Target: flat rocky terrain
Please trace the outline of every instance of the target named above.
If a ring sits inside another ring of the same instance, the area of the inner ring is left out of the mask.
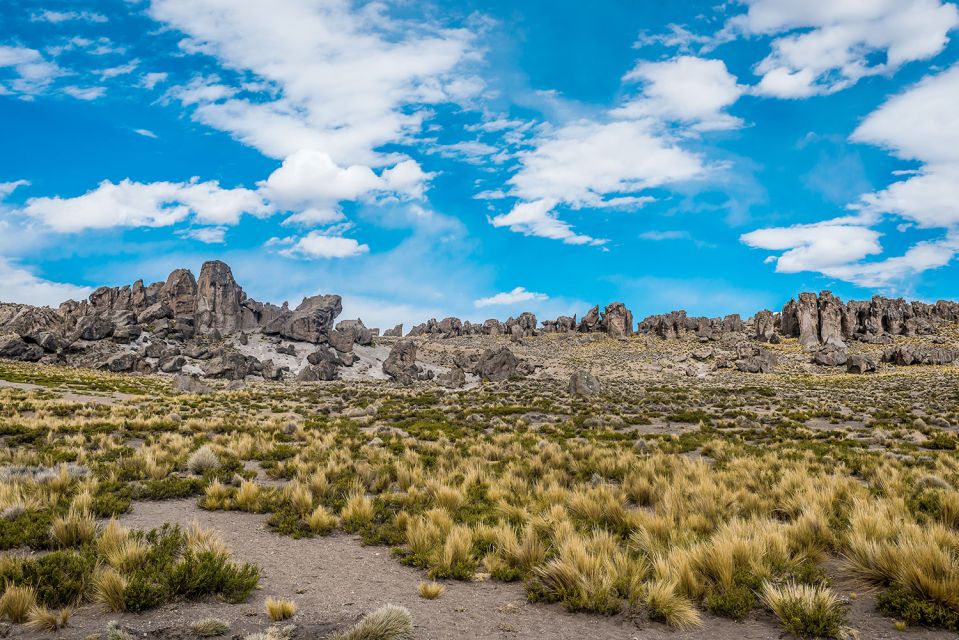
[[[297,310],[251,303],[216,264],[192,286],[183,272],[159,287],[106,290],[56,310],[8,304],[2,322],[6,360],[0,360],[0,633],[3,637],[128,638],[760,638],[790,637],[948,638],[959,629],[959,331],[953,303],[930,305],[883,299],[843,303],[828,294],[804,294],[779,311],[706,320],[676,312],[635,321],[623,304],[541,324],[531,315],[473,325],[451,318],[380,333],[356,320],[337,323],[337,296],[309,297]]]

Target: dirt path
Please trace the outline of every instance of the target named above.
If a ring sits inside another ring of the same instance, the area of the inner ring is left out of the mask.
[[[139,396],[120,392],[114,392],[102,395],[94,395],[78,393],[74,391],[57,387],[50,387],[36,384],[15,382],[0,380],[0,388],[10,388],[28,391],[42,391],[59,394],[58,400],[65,402],[78,403],[88,403],[112,405],[126,401],[139,399]]]
[[[418,640],[513,639],[517,640],[682,639],[738,640],[778,638],[783,631],[768,614],[759,614],[742,623],[706,616],[704,629],[681,633],[640,617],[572,614],[557,605],[527,604],[522,585],[497,582],[446,582],[446,592],[435,602],[419,598],[416,590],[425,573],[399,564],[385,547],[363,547],[355,537],[342,534],[298,541],[267,531],[265,517],[236,512],[211,512],[200,510],[192,500],[140,503],[120,520],[124,525],[147,530],[167,522],[188,525],[193,519],[220,532],[238,560],[253,562],[263,570],[260,588],[246,603],[235,605],[213,602],[171,604],[143,614],[111,615],[89,604],[77,610],[61,638],[83,638],[102,629],[113,619],[140,637],[189,638],[188,624],[206,616],[218,616],[232,623],[232,634],[265,629],[270,623],[264,611],[264,600],[270,596],[294,599],[300,611],[294,618],[298,638],[322,639],[330,630],[348,625],[363,614],[388,602],[403,605],[411,610]],[[902,633],[874,612],[869,595],[854,600],[851,615],[853,626],[866,638],[928,639],[955,638],[954,634],[918,629]],[[20,627],[13,627],[11,637],[31,637]]]

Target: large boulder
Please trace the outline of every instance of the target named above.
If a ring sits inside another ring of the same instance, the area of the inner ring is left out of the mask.
[[[820,348],[814,352],[813,357],[814,362],[822,366],[833,367],[840,366],[847,363],[848,357],[846,347],[841,347],[831,342],[827,342]]]
[[[112,337],[116,327],[112,321],[106,318],[98,316],[88,316],[80,318],[77,324],[76,336],[80,339],[91,341],[97,341]]]
[[[487,349],[480,357],[475,366],[475,372],[482,380],[497,382],[507,380],[515,376],[520,362],[508,347],[504,346],[496,349]]]
[[[633,334],[633,317],[631,312],[620,302],[613,302],[605,307],[601,323],[602,329],[611,337],[619,339],[624,338]]]
[[[844,309],[843,303],[829,291],[821,291],[818,302],[819,319],[819,338],[824,345],[833,345],[840,348],[846,347],[842,335],[842,320]]]
[[[10,359],[31,362],[39,361],[44,354],[44,350],[39,345],[27,342],[20,337],[15,335],[0,336],[0,357]]]
[[[593,396],[602,393],[602,385],[598,379],[592,373],[582,370],[577,370],[570,376],[569,387],[569,392],[574,395],[589,396]]]
[[[355,338],[354,332],[349,329],[335,329],[329,333],[328,340],[329,345],[337,351],[341,353],[347,353],[352,352]]]
[[[309,382],[314,381],[330,381],[336,379],[338,375],[339,368],[344,364],[336,352],[326,347],[321,347],[307,356],[308,366],[301,370],[297,376],[297,380]]]
[[[409,384],[417,377],[421,370],[416,364],[417,344],[414,340],[404,339],[395,343],[382,366],[382,371],[393,380],[402,384]]]
[[[248,376],[262,371],[262,365],[257,359],[231,350],[222,349],[214,353],[212,357],[201,364],[201,369],[206,377],[232,380],[241,380]]]
[[[436,376],[436,380],[439,385],[448,388],[462,388],[466,383],[466,372],[461,368],[454,365],[448,372]]]
[[[883,361],[903,366],[914,365],[939,365],[951,363],[959,359],[959,352],[953,349],[924,347],[913,345],[903,345],[887,349],[882,356]]]
[[[873,357],[863,354],[855,354],[849,356],[846,363],[848,373],[859,374],[864,374],[868,372],[873,372],[877,370],[877,363]]]
[[[816,346],[820,343],[819,332],[819,319],[818,302],[815,294],[811,293],[800,293],[796,311],[796,320],[799,342],[804,348],[812,348]]]
[[[137,354],[130,352],[121,352],[111,356],[101,363],[98,368],[104,369],[113,372],[130,372],[139,370],[142,360]]]
[[[182,374],[174,376],[173,385],[174,390],[184,393],[197,394],[205,394],[212,393],[213,389],[208,385],[201,381],[195,376]]]
[[[342,311],[342,298],[337,295],[319,295],[305,298],[293,312],[282,315],[264,327],[264,333],[277,334],[289,340],[308,342],[320,344],[326,341],[335,319]]]
[[[536,316],[529,312],[523,312],[516,318],[509,318],[506,322],[506,333],[514,340],[534,336],[536,332],[537,322]]]
[[[352,334],[353,342],[362,346],[369,346],[373,344],[374,330],[366,327],[360,318],[355,320],[345,320],[341,321],[336,324],[336,330]],[[337,350],[343,351],[341,348]],[[378,328],[376,331],[378,334]]]
[[[596,305],[584,315],[579,324],[578,331],[583,332],[592,332],[597,331],[600,327],[600,320],[599,305]]]
[[[388,329],[383,332],[383,337],[402,337],[403,333],[403,324],[401,323],[390,329]]]

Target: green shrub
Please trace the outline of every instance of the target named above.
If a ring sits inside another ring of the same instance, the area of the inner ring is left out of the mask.
[[[932,627],[939,627],[953,631],[959,631],[959,613],[933,601],[919,599],[907,589],[899,587],[894,587],[878,594],[876,601],[877,609],[883,614],[900,619],[910,625],[920,625]]]
[[[54,514],[51,510],[35,511],[28,510],[9,520],[0,517],[0,550],[7,550],[24,546],[35,550],[50,549],[53,545],[49,533]]]

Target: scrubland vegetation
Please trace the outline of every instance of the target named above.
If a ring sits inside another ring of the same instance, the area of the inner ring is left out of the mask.
[[[710,614],[738,620],[765,610],[797,637],[848,637],[847,594],[834,584],[840,576],[877,590],[878,612],[903,623],[959,630],[959,441],[948,425],[959,423],[959,386],[952,368],[864,377],[794,375],[765,379],[735,377],[720,381],[613,385],[598,399],[576,399],[552,381],[511,382],[455,393],[360,382],[299,386],[267,385],[205,396],[173,395],[164,381],[68,371],[73,388],[99,393],[120,387],[139,396],[109,404],[64,401],[53,392],[0,388],[0,550],[29,550],[0,558],[0,616],[51,631],[68,623],[72,607],[89,602],[114,612],[143,611],[172,600],[211,597],[242,602],[256,586],[260,569],[235,558],[215,534],[198,527],[129,531],[113,520],[137,501],[194,497],[202,508],[266,514],[274,534],[302,538],[350,531],[372,545],[388,545],[398,562],[423,569],[422,598],[440,597],[444,580],[521,581],[529,599],[596,615],[632,613],[682,629],[699,627]],[[60,384],[56,369],[0,363],[0,378]],[[390,626],[410,635],[408,614],[394,607],[361,624]],[[283,621],[297,613],[292,600],[267,601],[270,618]],[[339,638],[368,638],[354,628]]]

